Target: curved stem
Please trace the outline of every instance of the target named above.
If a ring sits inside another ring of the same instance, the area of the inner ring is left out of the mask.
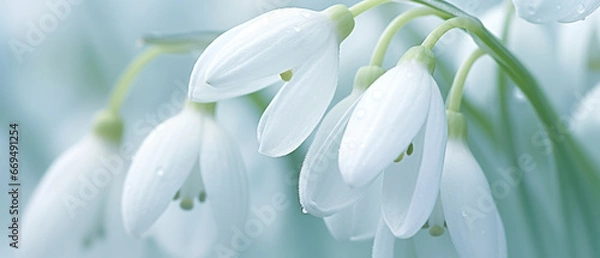
[[[392,0],[364,0],[349,8],[350,13],[351,12],[354,17],[356,17],[366,11],[382,4],[390,2]]]
[[[187,50],[187,48],[183,48],[179,46],[169,47],[155,46],[148,48],[136,57],[125,70],[118,81],[111,95],[108,108],[110,112],[117,114],[132,83],[143,68],[158,56],[165,53],[172,53],[183,52]]]
[[[485,55],[485,52],[479,49],[477,49],[469,56],[461,66],[458,71],[455,77],[448,96],[448,104],[447,109],[452,111],[459,112],[462,100],[464,85],[468,74],[475,62],[481,57]]]
[[[464,17],[454,17],[444,22],[439,26],[432,31],[426,38],[421,45],[432,50],[435,45],[441,38],[444,35],[449,31],[455,28],[461,28],[465,29],[469,31],[473,30],[479,25],[471,19]]]
[[[435,15],[440,17],[443,19],[447,19],[451,17],[446,14],[428,7],[418,7],[405,12],[395,18],[386,28],[379,39],[371,59],[371,65],[376,66],[382,66],[383,61],[387,50],[391,41],[398,31],[407,24],[407,23],[416,18],[431,15]]]

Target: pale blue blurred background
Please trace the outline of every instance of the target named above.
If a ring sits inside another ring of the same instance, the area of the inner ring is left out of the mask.
[[[21,1],[0,0],[0,126],[3,132],[8,131],[8,121],[17,121],[20,126],[20,180],[22,184],[20,199],[20,212],[24,213],[26,204],[39,180],[53,160],[82,137],[90,129],[92,116],[105,105],[111,89],[122,71],[134,56],[141,51],[138,41],[141,36],[150,32],[174,33],[203,30],[225,30],[268,10],[284,6],[301,6],[321,10],[332,4],[332,1],[257,0],[109,1],[26,0]],[[301,214],[297,198],[297,186],[293,183],[285,183],[293,168],[300,167],[286,159],[277,160],[259,156],[256,152],[255,130],[258,114],[250,109],[244,100],[233,100],[223,104],[221,110],[224,125],[242,146],[251,179],[252,205],[259,206],[267,203],[274,194],[284,193],[290,202],[290,208],[278,214],[276,223],[268,227],[264,235],[254,241],[243,257],[370,257],[371,242],[352,243],[335,241],[328,233],[321,219]],[[122,109],[127,128],[125,144],[137,146],[148,131],[134,128],[148,128],[173,115],[176,109],[159,109],[175,97],[181,103],[192,66],[200,52],[189,54],[160,57],[149,65],[136,81]],[[341,79],[341,91],[348,91],[358,64],[351,64],[341,69],[350,75]],[[378,34],[367,40],[358,40],[354,47],[358,49],[371,49]],[[14,253],[8,246],[8,241],[4,236],[0,246],[1,257],[13,257]],[[384,27],[383,21],[374,25],[369,23],[367,32],[379,33]],[[147,257],[164,257],[150,242]],[[6,208],[1,213],[3,233],[8,233],[4,223],[9,216]],[[0,149],[6,150],[8,136],[5,132],[0,138]],[[8,174],[4,170],[0,174],[2,189],[6,189]],[[0,203],[3,207],[11,202],[7,194],[0,194]],[[27,38],[36,33],[42,37],[33,42]],[[0,165],[5,168],[7,159],[1,158]],[[358,1],[337,1],[348,5]],[[364,64],[370,51],[364,51]],[[363,48],[360,44],[368,44],[369,48]]]

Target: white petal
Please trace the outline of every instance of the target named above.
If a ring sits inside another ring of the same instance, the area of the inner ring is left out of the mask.
[[[422,141],[417,136],[417,140],[413,145],[417,151],[411,156],[407,156],[398,164],[386,171],[383,192],[384,198],[382,209],[384,218],[394,235],[399,238],[409,238],[418,232],[425,223],[429,217],[438,197],[440,180],[444,158],[444,154],[447,135],[447,125],[444,104],[440,93],[434,83],[432,90],[429,112],[423,132]]]
[[[451,238],[461,258],[474,258],[479,257],[502,258],[507,257],[504,230],[487,181],[480,167],[465,143],[459,140],[451,140],[448,142],[441,186],[441,196],[444,213]]]
[[[427,116],[431,95],[431,85],[435,83],[424,65],[414,62],[405,62],[385,73],[368,89],[357,105],[349,122],[342,140],[339,157],[339,164],[344,180],[352,186],[356,187],[364,185],[374,179],[381,171],[392,163],[408,146],[422,127]]]
[[[202,145],[200,157],[200,169],[206,190],[206,194],[212,208],[213,216],[220,233],[219,238],[220,244],[227,245],[230,243],[231,239],[229,235],[231,230],[235,226],[239,227],[246,221],[248,210],[248,192],[245,168],[241,155],[237,146],[230,138],[224,130],[211,118],[204,118],[203,128]]]
[[[195,207],[188,211],[180,208],[178,202],[172,202],[155,224],[152,234],[159,246],[173,256],[182,257],[208,257],[212,251],[218,236],[218,229],[214,221],[212,208],[210,204],[210,200],[207,199],[203,204],[193,206]]]
[[[600,1],[596,0],[544,0],[540,1],[522,0],[514,0],[518,15],[523,18],[531,22],[538,23],[543,23],[555,21],[566,22],[568,23],[577,21],[582,19],[589,15],[599,7]]]
[[[149,134],[138,150],[133,161],[126,178],[122,206],[125,229],[134,236],[140,236],[146,232],[167,207],[177,191],[184,183],[198,158],[199,149],[201,140],[200,135],[201,114],[191,108],[185,108],[180,114],[166,121]]]
[[[365,194],[354,206],[354,221],[352,227],[352,234],[350,238],[351,241],[359,241],[373,238],[375,236],[381,216],[381,210],[383,177],[379,177],[372,185],[370,185],[368,190]]]
[[[349,96],[333,107],[323,120],[317,131],[314,139],[309,148],[300,173],[299,182],[299,193],[301,205],[311,214],[315,216],[326,217],[338,212],[354,203],[362,194],[363,188],[350,188],[342,179],[338,166],[338,155],[340,143],[349,118],[355,104],[360,95],[357,93]]]
[[[344,240],[359,241],[374,238],[381,215],[380,207],[381,205],[381,195],[382,177],[378,180],[368,187],[366,192],[361,199],[357,201],[345,209],[331,216],[323,218],[331,234],[338,240]]]
[[[255,91],[259,90],[281,80],[277,74],[272,74],[263,78],[259,78],[254,80],[248,80],[241,83],[228,84],[230,87],[223,87],[227,85],[221,85],[221,87],[217,87],[207,84],[206,79],[206,71],[209,64],[214,58],[214,57],[223,47],[228,42],[247,26],[245,23],[226,32],[213,41],[205,50],[196,62],[193,68],[189,83],[188,96],[191,100],[199,102],[214,102],[220,100],[240,96]]]
[[[328,38],[334,36],[334,24],[325,14],[305,9],[295,8],[277,9],[247,22],[242,29],[238,30],[236,34],[227,41],[210,63],[207,69],[207,77],[208,83],[216,87],[223,87],[220,85],[230,85],[234,82],[241,83],[279,74],[299,66],[312,56],[318,55],[320,49],[331,43]]]
[[[283,86],[262,115],[258,126],[259,152],[267,156],[278,157],[288,154],[294,150],[309,136],[323,116],[333,97],[337,85],[339,54],[337,39],[331,35],[328,40],[331,44],[321,51],[318,58],[310,60],[295,73],[290,82]]]
[[[61,155],[50,167],[33,194],[24,212],[22,233],[23,241],[19,254],[26,258],[45,257],[66,257],[68,253],[76,252],[83,248],[85,239],[89,239],[95,235],[101,226],[100,210],[104,202],[114,176],[118,171],[109,170],[103,164],[103,160],[107,160],[117,154],[116,147],[93,135],[88,135]]]
[[[379,223],[378,229],[374,239],[372,255],[373,258],[394,258],[394,243],[395,239],[394,236],[390,231],[385,222],[381,219]]]

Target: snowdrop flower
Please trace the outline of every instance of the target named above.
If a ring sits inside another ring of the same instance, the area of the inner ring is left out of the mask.
[[[429,49],[419,46],[409,50],[400,61],[398,65],[387,72],[374,82],[357,104],[343,136],[339,153],[339,167],[344,181],[351,187],[362,187],[369,184],[386,169],[384,176],[382,210],[384,219],[396,237],[407,238],[415,234],[425,223],[435,204],[439,189],[447,131],[443,100],[432,75],[434,64],[433,53]]]
[[[377,66],[367,66],[359,69],[355,78],[355,83],[352,93],[334,106],[324,118],[316,133],[315,138],[310,146],[300,173],[299,182],[299,189],[300,203],[305,211],[316,216],[323,217],[331,235],[340,240],[359,240],[373,237],[380,217],[381,189],[382,181],[363,188],[351,188],[343,181],[338,165],[338,153],[344,130],[350,117],[354,106],[368,87],[386,71],[382,68]]]
[[[443,209],[443,215],[451,238],[458,253],[461,258],[468,258],[483,257],[500,258],[507,257],[506,241],[503,224],[493,199],[490,188],[481,168],[471,152],[466,142],[466,120],[461,114],[453,111],[448,111],[449,131],[448,143],[446,147],[446,151],[440,190],[441,202]]]
[[[591,153],[590,157],[600,157],[600,135],[597,134],[600,130],[600,84],[597,84],[580,102],[574,114],[572,115],[570,123],[570,128],[574,135],[583,145],[587,151]]]
[[[91,253],[94,247],[107,238],[108,234],[122,224],[107,224],[107,219],[104,215],[112,210],[110,203],[106,202],[114,185],[123,174],[125,167],[125,162],[119,154],[119,146],[123,128],[122,121],[117,117],[107,112],[100,114],[95,122],[95,130],[90,133],[60,156],[49,168],[31,197],[23,219],[23,249],[19,254],[26,258],[45,257],[82,257]]]
[[[133,161],[126,179],[122,200],[122,208],[125,228],[131,235],[144,236],[163,213],[170,218],[199,219],[204,227],[192,227],[202,236],[196,238],[203,244],[201,250],[193,249],[196,254],[209,253],[218,243],[227,244],[231,237],[229,231],[232,226],[242,224],[246,217],[248,207],[248,195],[244,165],[237,147],[214,119],[214,104],[197,104],[187,103],[182,112],[168,120],[152,131],[140,147]],[[172,202],[177,202],[182,210],[194,210],[195,217],[175,214],[167,209]],[[181,244],[167,239],[165,244]],[[190,221],[188,225],[199,225],[194,221]],[[180,226],[174,228],[187,229]]]
[[[355,78],[355,84],[352,93],[333,107],[324,118],[316,133],[313,141],[309,148],[300,173],[299,182],[299,191],[300,201],[304,209],[310,214],[321,217],[326,217],[337,213],[355,203],[364,193],[365,188],[351,188],[343,181],[338,164],[338,156],[343,134],[354,107],[366,89],[386,71],[382,67],[367,66],[359,69]]]
[[[203,102],[211,102],[255,92],[279,80],[287,82],[281,89],[267,108],[260,120],[258,128],[259,152],[269,156],[283,156],[294,150],[304,141],[317,125],[333,97],[336,88],[338,73],[339,45],[352,31],[354,24],[353,16],[346,7],[338,5],[321,12],[297,8],[280,9],[264,14],[226,32],[216,39],[203,53],[197,61],[192,72],[189,88],[189,97],[192,101]]]

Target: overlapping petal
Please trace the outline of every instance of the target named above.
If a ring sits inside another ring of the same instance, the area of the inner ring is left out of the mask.
[[[268,106],[260,120],[258,126],[259,152],[266,155],[276,157],[288,154],[299,146],[310,134],[323,116],[333,97],[337,83],[339,55],[337,39],[331,34],[328,40],[332,43],[326,46],[327,48],[321,51],[319,56],[308,62],[295,71],[291,81],[283,87]]]
[[[133,161],[126,179],[122,203],[122,209],[125,228],[132,235],[140,236],[145,233],[166,209],[178,189],[182,186],[198,159],[201,137],[200,133],[201,117],[197,110],[186,108],[178,115],[166,121],[150,133],[139,149]]]
[[[377,230],[377,228],[381,215],[380,207],[381,205],[381,195],[382,176],[366,189],[364,195],[350,206],[343,210],[331,216],[323,218],[330,232],[337,240],[347,240],[358,241],[373,238]]]
[[[203,119],[202,147],[199,154],[200,163],[200,169],[206,190],[207,199],[211,207],[214,220],[220,232],[219,237],[220,241],[230,241],[229,234],[233,226],[243,225],[247,217],[248,209],[248,195],[247,182],[244,164],[236,144],[232,141],[227,133],[215,122],[213,118],[207,117]],[[227,244],[230,242],[222,243]]]
[[[362,189],[355,189],[351,188],[343,181],[338,165],[338,156],[339,148],[343,134],[355,104],[359,97],[359,94],[352,94],[340,102],[330,110],[323,120],[308,151],[301,170],[299,180],[299,195],[301,205],[312,215],[324,217],[332,215],[353,204],[362,194]]]
[[[208,83],[217,87],[223,84],[228,84],[231,80],[250,81],[281,73],[296,67],[305,62],[307,57],[314,56],[324,47],[332,44],[337,45],[338,42],[331,42],[327,39],[334,33],[335,25],[326,14],[299,8],[286,8],[276,10],[260,16],[244,24],[244,28],[238,31],[216,54],[208,65],[206,77]]]
[[[381,217],[378,227],[377,232],[374,239],[372,254],[372,258],[394,258],[394,245],[395,237],[389,229],[387,225]]]
[[[374,82],[364,95],[357,105],[349,122],[342,140],[339,156],[339,164],[344,180],[350,185],[355,187],[364,185],[371,181],[384,169],[388,166],[406,149],[425,123],[431,97],[431,85],[435,83],[428,70],[422,63],[410,61],[398,65],[387,72]]]
[[[385,173],[385,179],[383,189],[384,196],[382,210],[384,219],[396,237],[401,238],[408,238],[417,233],[430,216],[437,199],[444,157],[445,146],[447,137],[447,127],[444,104],[440,92],[433,83],[429,112],[422,132],[416,137],[414,146],[417,146],[414,154],[405,158],[400,162],[387,169]]]
[[[259,90],[279,80],[279,74],[289,70],[298,69],[310,60],[317,61],[316,57],[320,57],[323,49],[329,49],[333,46],[337,47],[339,42],[329,40],[335,36],[335,23],[324,13],[298,8],[287,8],[273,11],[255,18],[228,31],[217,38],[204,52],[195,64],[190,80],[189,95],[190,99],[200,102],[212,102],[242,95]]]

